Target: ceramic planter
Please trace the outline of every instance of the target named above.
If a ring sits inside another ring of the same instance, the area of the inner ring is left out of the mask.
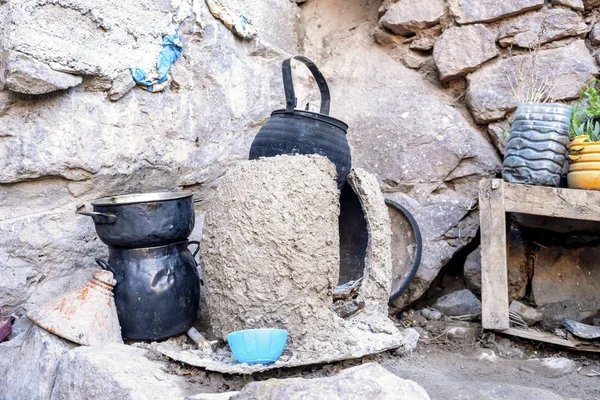
[[[600,142],[585,142],[590,138],[587,136],[578,136],[572,140],[569,152],[569,170],[567,178],[569,188],[595,190],[600,190]]]
[[[503,179],[508,182],[536,185],[558,187],[567,153],[569,142],[569,129],[572,107],[567,105],[555,103],[523,103],[518,106],[511,128],[511,132],[503,165]]]

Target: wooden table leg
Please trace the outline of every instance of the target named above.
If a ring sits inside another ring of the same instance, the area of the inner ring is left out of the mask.
[[[484,329],[494,329],[501,330],[509,328],[509,308],[507,270],[507,245],[506,216],[504,206],[504,181],[497,179],[492,180],[482,180],[479,185],[480,230],[481,234],[482,300],[482,325]]]

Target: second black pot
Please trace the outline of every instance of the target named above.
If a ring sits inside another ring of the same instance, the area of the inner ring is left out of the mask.
[[[199,276],[194,258],[199,248],[199,242],[184,242],[151,248],[131,249],[121,249],[109,248],[109,261],[96,260],[102,268],[112,271],[117,282],[114,288],[115,302],[123,338],[135,340],[157,340],[181,334],[193,326],[198,312],[200,292]],[[190,243],[198,246],[193,255],[188,247]]]

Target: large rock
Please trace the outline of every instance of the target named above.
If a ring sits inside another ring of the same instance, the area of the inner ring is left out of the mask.
[[[461,290],[450,293],[437,299],[432,307],[449,316],[472,316],[481,312],[481,303],[473,293],[466,289]]]
[[[172,68],[174,84],[164,92],[152,94],[135,88],[117,102],[108,101],[105,93],[83,91],[80,87],[36,100],[14,94],[8,98],[10,104],[0,116],[0,304],[20,313],[82,284],[94,263],[94,257],[106,257],[106,247],[97,239],[91,219],[74,215],[77,206],[104,195],[146,191],[189,190],[203,201],[196,206],[197,222],[192,237],[198,240],[207,203],[225,171],[247,155],[252,139],[271,111],[284,105],[281,78],[281,62],[286,56],[297,52],[297,6],[289,2],[269,1],[260,3],[240,0],[235,4],[250,17],[260,33],[254,41],[242,42],[209,12],[204,1],[195,1],[197,16],[204,25],[203,31],[195,21],[194,14],[185,7],[171,10],[169,1],[136,3],[104,2],[99,5],[91,1],[58,2],[41,6],[22,7],[23,1],[15,0],[0,7],[11,6],[12,16],[5,20],[10,37],[5,44],[24,50],[52,66],[67,64],[78,73],[112,77],[131,66],[155,63],[163,27],[182,13],[191,16],[179,26],[185,51]],[[111,28],[104,34],[91,19],[95,15],[110,24]],[[135,41],[138,37],[138,48],[132,49]]]
[[[67,352],[76,347],[76,345],[60,338],[35,325],[31,325],[25,332],[10,341],[0,344],[0,376],[2,376],[2,383],[0,387],[0,398],[20,400],[33,399],[46,400],[50,399],[55,379],[57,375],[57,367],[60,359]]]
[[[600,0],[583,0],[583,2],[585,10],[589,10],[595,7],[596,7],[600,6]]]
[[[575,248],[548,245],[538,249],[535,264],[535,273],[532,280],[532,290],[535,301],[538,306],[565,300],[572,300],[577,302],[583,311],[592,311],[597,309],[600,302],[600,276],[597,272],[597,261],[600,256],[600,246],[587,246]]]
[[[452,27],[444,31],[440,38],[435,44],[433,54],[434,59],[439,71],[441,80],[445,81],[457,78],[475,70],[482,64],[488,60],[496,57],[499,53],[496,47],[496,38],[488,28],[481,24],[459,27]],[[464,43],[469,43],[468,47]]]
[[[531,10],[542,8],[544,4],[545,0],[508,0],[499,2],[495,0],[448,0],[450,12],[459,24],[465,24],[479,22],[489,22],[515,15]]]
[[[551,1],[552,5],[560,5],[572,8],[573,9],[579,11],[584,11],[584,4],[583,0],[553,0]]]
[[[452,255],[475,237],[479,224],[476,208],[478,183],[481,178],[495,176],[501,163],[494,148],[474,126],[455,108],[449,105],[445,92],[423,82],[420,74],[405,67],[390,57],[385,48],[373,45],[369,24],[364,22],[364,7],[348,3],[325,7],[323,0],[310,0],[303,8],[302,23],[306,30],[304,41],[305,51],[311,54],[328,80],[332,95],[332,115],[349,124],[348,137],[352,149],[353,165],[375,173],[386,196],[406,207],[415,217],[420,227],[424,243],[422,262],[416,277],[406,293],[395,303],[400,306],[418,298],[426,289]],[[318,89],[310,86],[311,101],[318,99]],[[337,18],[343,9],[345,18]],[[376,7],[371,14],[376,19]]]
[[[4,81],[7,89],[20,93],[37,95],[70,88],[76,86],[82,82],[81,77],[53,70],[48,65],[33,58],[23,53],[15,51],[7,51],[4,55]]]
[[[280,156],[256,161],[243,162],[227,173],[205,217],[201,250],[207,299],[212,329],[217,337],[224,339],[228,333],[239,330],[267,327],[279,327],[288,330],[291,337],[298,339],[305,336],[316,326],[332,325],[333,315],[330,311],[333,301],[331,295],[339,276],[339,192],[335,183],[336,176],[335,167],[328,159],[320,156]]]
[[[517,69],[522,65],[524,70],[531,74],[534,56],[528,54],[515,56],[493,62],[468,75],[467,103],[475,120],[479,123],[488,123],[502,118],[509,112],[515,109],[519,102],[512,92],[508,79],[516,82]],[[535,63],[538,76],[556,83],[551,94],[555,100],[564,100],[577,98],[587,79],[598,72],[598,66],[582,40],[577,40],[564,47],[546,50],[540,50]],[[530,89],[533,85],[529,81],[525,80],[525,88]],[[542,83],[538,78],[537,87]]]
[[[529,243],[515,224],[511,224],[509,231],[509,244],[507,265],[508,275],[508,289],[509,299],[514,300],[520,300],[526,295],[527,287],[530,276],[533,275],[533,262],[532,251]],[[467,257],[463,268],[465,281],[467,288],[477,293],[481,293],[481,257],[480,246]]]
[[[380,24],[397,34],[402,35],[413,33],[432,26],[438,23],[443,16],[445,11],[445,3],[441,0],[401,0],[391,5],[380,20]]]
[[[599,45],[600,43],[600,23],[596,23],[598,24],[595,24],[590,32],[589,36],[590,42],[594,45]]]
[[[166,367],[164,363],[152,361],[148,358],[155,357],[145,350],[125,345],[112,344],[107,346],[97,347],[81,347],[73,350],[62,357],[58,367],[51,398],[52,400],[75,399],[97,400],[179,399],[198,392],[199,388],[183,377],[169,374],[165,371]]]
[[[260,400],[297,399],[328,400],[358,400],[366,399],[377,400],[392,399],[415,400],[428,400],[429,396],[423,388],[412,380],[401,379],[376,363],[369,363],[360,366],[349,368],[332,377],[317,378],[309,379],[302,378],[272,379],[260,382],[253,382],[247,385],[237,394],[231,397],[231,400]]]
[[[574,11],[562,8],[548,8],[540,11],[527,14],[523,16],[517,17],[509,23],[504,25],[498,34],[498,41],[501,46],[506,47],[514,45],[519,47],[532,49],[538,46],[552,41],[570,37],[584,37],[588,30],[588,28],[582,17]]]

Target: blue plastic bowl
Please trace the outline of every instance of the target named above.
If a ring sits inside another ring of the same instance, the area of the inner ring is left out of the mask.
[[[285,347],[288,335],[287,330],[277,329],[252,329],[233,332],[227,335],[227,341],[232,352],[239,363],[256,364],[268,364],[277,361],[281,355]]]

